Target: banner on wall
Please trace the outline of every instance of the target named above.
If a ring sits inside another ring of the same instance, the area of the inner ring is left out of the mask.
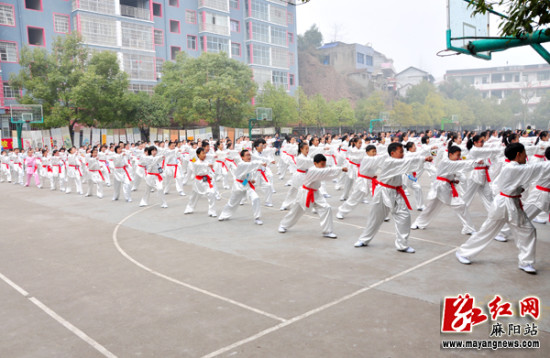
[[[96,128],[93,128],[92,131],[91,145],[96,146],[100,144],[101,140],[101,130]]]
[[[149,139],[149,141],[152,141],[157,140],[157,128],[150,128]]]
[[[11,138],[2,138],[1,141],[1,145],[2,149],[14,149],[13,143],[13,139]]]
[[[119,141],[121,141],[125,143],[127,142],[126,129],[120,129],[119,132]],[[115,143],[118,144],[118,143],[119,142]]]
[[[281,130],[281,134],[292,134],[292,128],[290,127],[282,127]]]
[[[50,130],[43,130],[41,131],[42,139],[42,146],[44,147],[48,146],[47,147],[51,149],[52,148],[51,139],[51,135]]]
[[[114,130],[112,129],[107,129],[107,143],[114,143]]]
[[[73,134],[73,146],[75,146],[77,148],[81,147],[80,146],[80,134],[81,134],[80,130],[78,131],[74,131]]]
[[[186,131],[184,130],[179,130],[179,140],[181,141],[185,141],[187,139],[186,136]]]
[[[17,132],[16,130],[12,130],[12,140],[13,148],[19,148],[19,144],[18,139]]]
[[[102,146],[104,144],[109,144],[107,138],[107,129],[101,129],[101,142]]]
[[[91,128],[83,128],[82,131],[82,146],[87,146],[91,144]]]
[[[179,139],[179,131],[177,130],[170,130],[170,141],[178,141]]]
[[[141,132],[139,128],[133,128],[134,136],[134,141],[136,142],[141,141],[143,140],[141,136]]]
[[[57,146],[57,148],[59,148],[63,146],[63,137],[62,133],[61,128],[55,128],[51,129],[51,135],[54,147],[55,146]]]
[[[61,128],[62,142],[64,147],[68,148],[72,147],[72,142],[70,134],[70,131],[68,126],[66,126]]]

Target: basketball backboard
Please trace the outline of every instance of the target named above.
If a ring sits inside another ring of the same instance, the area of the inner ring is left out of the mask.
[[[37,123],[44,123],[43,114],[43,109],[42,105],[38,104],[18,104],[16,105],[10,105],[10,119],[12,123],[17,123],[21,124],[28,123],[26,124]]]
[[[470,0],[447,0],[447,13],[448,17],[447,36],[447,50],[471,55],[482,59],[491,60],[491,52],[478,53],[472,54],[468,49],[468,44],[477,39],[486,39],[490,37],[490,13],[484,14],[479,14],[472,16],[473,8],[469,7]]]
[[[272,121],[272,108],[267,108],[259,107],[257,108],[256,109],[256,119],[259,121]]]

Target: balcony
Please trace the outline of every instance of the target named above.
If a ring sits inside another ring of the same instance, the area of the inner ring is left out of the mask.
[[[124,5],[120,5],[121,16],[126,17],[134,18],[144,20],[151,20],[150,14],[150,10],[148,9]]]

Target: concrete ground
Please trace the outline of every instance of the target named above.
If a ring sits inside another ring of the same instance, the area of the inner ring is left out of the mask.
[[[111,201],[112,188],[106,188],[104,200],[0,183],[1,236],[0,242],[0,357],[363,357],[437,357],[442,356],[549,357],[550,350],[550,225],[538,225],[537,275],[529,275],[517,269],[517,250],[513,242],[494,242],[468,266],[459,264],[454,255],[455,249],[468,238],[460,234],[460,223],[449,209],[442,210],[427,230],[412,231],[410,243],[417,251],[414,255],[396,252],[393,242],[393,221],[383,224],[381,231],[368,247],[353,248],[369,212],[368,205],[361,204],[343,221],[334,218],[337,241],[321,237],[318,217],[310,212],[285,234],[277,233],[277,227],[284,214],[277,209],[289,189],[276,179],[275,208],[262,207],[264,226],[254,225],[249,205],[242,206],[230,221],[220,222],[206,215],[206,200],[201,200],[194,215],[182,215],[189,197],[180,197],[173,191],[168,197],[169,209],[160,209],[156,195],[151,195],[152,207],[138,208],[144,185],[133,194],[134,203]],[[488,313],[487,303],[497,294],[511,303],[515,316],[498,322],[533,322],[518,317],[518,300],[536,294],[541,300],[541,317],[536,321],[541,348],[530,350],[442,350],[441,341],[447,339],[489,339],[490,321],[477,326],[471,334],[440,334],[443,297],[468,293],[476,298],[476,305]],[[471,210],[478,229],[487,214],[477,199]],[[329,201],[334,208],[341,204],[331,182],[327,188],[333,196]],[[230,194],[224,190],[216,208],[220,211]],[[426,195],[430,179],[423,176],[422,182]],[[413,219],[420,213],[412,211]]]

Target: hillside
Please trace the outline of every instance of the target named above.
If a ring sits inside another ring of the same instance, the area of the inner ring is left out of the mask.
[[[327,101],[339,100],[345,98],[349,99],[354,105],[357,100],[362,97],[364,90],[353,81],[341,74],[337,73],[333,67],[321,64],[317,57],[309,51],[300,51],[298,57],[299,67],[300,85],[308,96],[314,95],[318,93],[322,95]]]

